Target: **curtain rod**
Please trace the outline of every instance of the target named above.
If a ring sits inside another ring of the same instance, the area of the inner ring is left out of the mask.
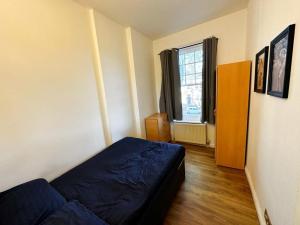
[[[174,49],[178,49],[177,50],[186,48],[198,45],[203,44],[203,40],[202,42],[197,43],[186,46],[178,48],[174,48]],[[161,53],[157,54],[160,55],[160,54]]]
[[[203,41],[195,44],[193,44],[179,48],[176,49],[182,49],[192,47],[198,45],[203,44]]]
[[[182,47],[178,48],[174,48],[177,49],[182,49],[194,46],[201,44],[203,44],[204,41],[200,41],[202,42],[197,43]],[[212,38],[216,38],[217,40],[219,39],[214,36],[209,37]],[[157,54],[160,55],[160,54],[161,53]]]
[[[182,49],[190,47],[201,44],[203,44],[204,41],[201,41],[201,42],[193,44],[186,46],[178,48],[176,49]],[[214,36],[209,37],[212,38],[216,38]],[[219,40],[218,39],[218,38],[215,39]]]

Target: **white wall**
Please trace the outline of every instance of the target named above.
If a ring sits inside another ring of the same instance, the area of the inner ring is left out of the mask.
[[[136,136],[136,131],[132,100],[131,95],[129,72],[129,66],[126,35],[124,27],[102,15],[99,13],[95,12],[95,20],[98,40],[101,64],[107,102],[107,107],[112,141],[114,142],[126,136]]]
[[[213,36],[219,37],[217,63],[221,64],[244,60],[246,55],[246,26],[247,10],[242,10],[235,13],[207,22],[173,34],[156,40],[153,43],[153,47],[155,71],[155,82],[157,102],[158,107],[161,84],[161,71],[160,60],[158,54],[165,49],[176,48],[181,47],[200,42],[204,39]],[[214,126],[208,126],[208,138],[213,146],[215,143],[215,132]]]
[[[143,35],[129,28],[124,27],[96,12],[70,0],[29,0],[25,2],[12,0],[2,3],[0,10],[0,74],[1,78],[0,87],[0,175],[1,179],[0,191],[35,178],[41,177],[51,180],[102,150],[105,146],[126,136],[136,136],[141,129],[144,137],[144,126],[142,122],[145,116],[154,112],[155,108],[153,93],[153,72],[152,41]],[[130,30],[130,39],[127,38],[126,30]],[[131,85],[132,71],[135,83]],[[134,103],[139,107],[135,112]],[[129,71],[129,61],[133,66]]]
[[[139,117],[139,123],[141,131],[141,137],[146,138],[145,127],[145,118],[149,116],[157,111],[155,99],[154,73],[153,54],[153,47],[152,40],[135,30],[129,27],[128,34],[128,38],[130,42],[132,57],[133,71],[131,71],[135,84]]]
[[[299,0],[250,0],[248,12],[248,31],[247,56],[255,61],[255,54],[265,46],[269,45],[271,40],[274,38],[290,24],[296,23],[296,32],[289,94],[289,98],[285,100],[267,95],[251,92],[250,120],[248,142],[247,171],[250,178],[253,184],[255,197],[257,198],[258,211],[263,222],[262,214],[264,209],[267,208],[273,225],[299,225],[300,205],[300,149],[299,145],[300,135],[300,69],[299,65],[300,57],[300,26],[300,16],[299,12],[300,4]],[[298,207],[298,221],[296,221],[296,210]],[[254,74],[252,76],[252,86],[253,88]]]
[[[93,155],[105,146],[104,142],[95,83],[90,44],[90,32],[88,24],[88,15],[86,9],[68,0],[29,0],[25,1],[11,0],[1,2],[0,13],[0,75],[1,79],[0,86],[0,169],[0,191],[25,181],[38,177],[53,178]]]

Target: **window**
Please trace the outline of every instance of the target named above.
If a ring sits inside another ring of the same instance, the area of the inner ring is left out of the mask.
[[[179,64],[181,84],[182,104],[183,116],[182,122],[200,123],[202,115],[202,79],[203,57],[203,47],[203,44],[194,45],[190,47],[179,49]]]

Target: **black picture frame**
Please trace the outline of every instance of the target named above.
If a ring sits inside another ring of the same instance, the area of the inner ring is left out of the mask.
[[[269,47],[267,46],[264,48],[256,54],[255,67],[255,76],[254,87],[254,91],[258,93],[262,93],[262,94],[266,92],[266,82],[267,78],[268,62]],[[262,73],[263,78],[259,78],[259,73],[262,72],[258,70],[263,70]],[[261,64],[261,58],[263,58],[263,63],[262,67],[264,68],[260,68]],[[258,83],[261,83],[262,81],[262,87],[260,88],[258,87]],[[260,80],[261,79],[263,80]]]
[[[272,41],[270,45],[270,60],[269,65],[268,88],[268,95],[283,98],[288,98],[290,78],[292,59],[294,41],[295,29],[295,23],[289,26]]]

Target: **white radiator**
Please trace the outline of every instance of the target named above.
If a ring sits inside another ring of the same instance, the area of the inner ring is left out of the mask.
[[[207,131],[206,124],[201,124],[181,123],[174,123],[173,126],[173,137],[175,141],[182,142],[197,144],[206,145],[207,143]]]

